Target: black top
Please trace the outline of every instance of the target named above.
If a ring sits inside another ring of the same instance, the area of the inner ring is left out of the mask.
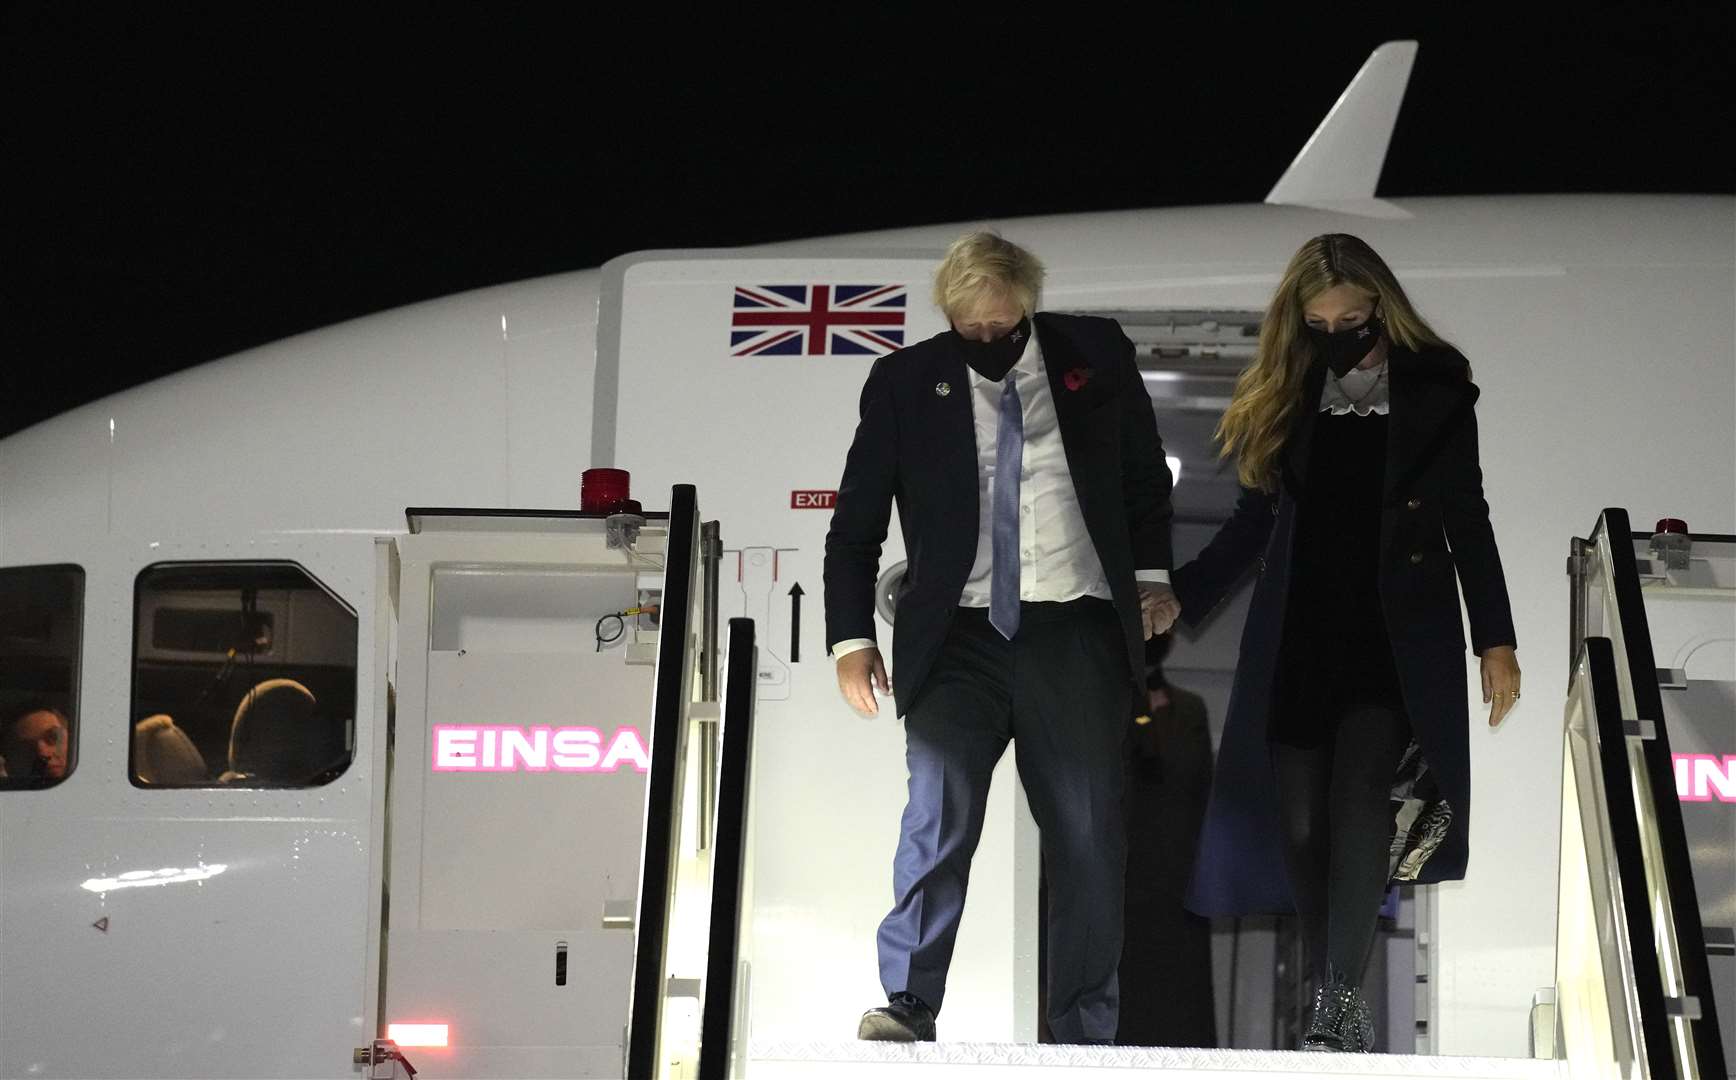
[[[1305,496],[1300,501],[1294,552],[1294,584],[1287,604],[1272,737],[1285,741],[1315,742],[1332,712],[1349,705],[1372,704],[1400,707],[1402,698],[1378,586],[1381,504],[1388,440],[1388,416],[1320,413],[1316,424]]]

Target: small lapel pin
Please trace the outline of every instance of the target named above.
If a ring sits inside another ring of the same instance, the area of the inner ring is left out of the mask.
[[[1021,341],[1023,336],[1024,336],[1022,330],[1014,329],[1010,335],[1011,339],[1015,344]]]
[[[937,384],[935,388],[936,395],[940,397],[945,397],[950,394],[951,388],[949,383],[944,381]]]

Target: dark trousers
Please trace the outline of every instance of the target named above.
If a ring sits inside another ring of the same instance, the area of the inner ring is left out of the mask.
[[[1213,775],[1213,751],[1205,703],[1198,695],[1170,686],[1168,706],[1153,706],[1148,725],[1128,724],[1125,804],[1128,842],[1125,941],[1120,971],[1121,1013],[1117,1043],[1132,1046],[1216,1047],[1210,920],[1186,910],[1184,899],[1194,865]]]
[[[1117,970],[1122,947],[1125,858],[1121,748],[1131,686],[1120,624],[1107,601],[1084,598],[1061,604],[1023,604],[1019,631],[1010,643],[989,625],[984,610],[959,609],[928,681],[906,717],[909,795],[894,863],[894,903],[877,936],[881,982],[888,994],[908,990],[939,1011],[967,888],[970,864],[982,830],[992,771],[1011,739],[1018,771],[1041,835],[1048,891],[1047,1020],[1057,1041],[1113,1040],[1118,1022]]]
[[[1405,712],[1388,704],[1329,707],[1318,719],[1315,737],[1271,743],[1278,797],[1283,816],[1286,869],[1304,935],[1309,965],[1317,979],[1325,980],[1329,967],[1359,986],[1374,939],[1377,916],[1388,887],[1390,846],[1395,826],[1390,802],[1393,779],[1412,734]]]

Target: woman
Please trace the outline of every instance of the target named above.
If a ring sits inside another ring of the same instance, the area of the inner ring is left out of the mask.
[[[1234,514],[1199,556],[1172,575],[1184,622],[1197,624],[1253,563],[1259,566],[1188,906],[1205,915],[1297,911],[1317,989],[1303,1049],[1372,1050],[1373,1025],[1359,987],[1388,881],[1438,882],[1464,876],[1470,787],[1463,634],[1454,571],[1463,587],[1492,727],[1518,701],[1520,677],[1507,592],[1482,490],[1469,364],[1422,321],[1384,261],[1357,237],[1330,233],[1307,241],[1291,260],[1262,324],[1256,360],[1241,376],[1217,432],[1225,456],[1236,454],[1243,493]]]

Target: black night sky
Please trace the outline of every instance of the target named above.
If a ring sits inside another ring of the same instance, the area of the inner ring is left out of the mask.
[[[467,288],[584,267],[633,249],[741,244],[883,227],[1043,213],[1260,200],[1373,47],[1385,39],[1418,38],[1422,47],[1382,180],[1381,195],[1736,191],[1731,165],[1732,5],[1294,5],[1252,4],[1008,7],[943,15],[884,7],[813,21],[821,8],[648,8],[628,17],[596,5],[476,4],[420,5],[9,3],[0,17],[0,77],[5,88],[0,436],[126,386],[302,330]]]

